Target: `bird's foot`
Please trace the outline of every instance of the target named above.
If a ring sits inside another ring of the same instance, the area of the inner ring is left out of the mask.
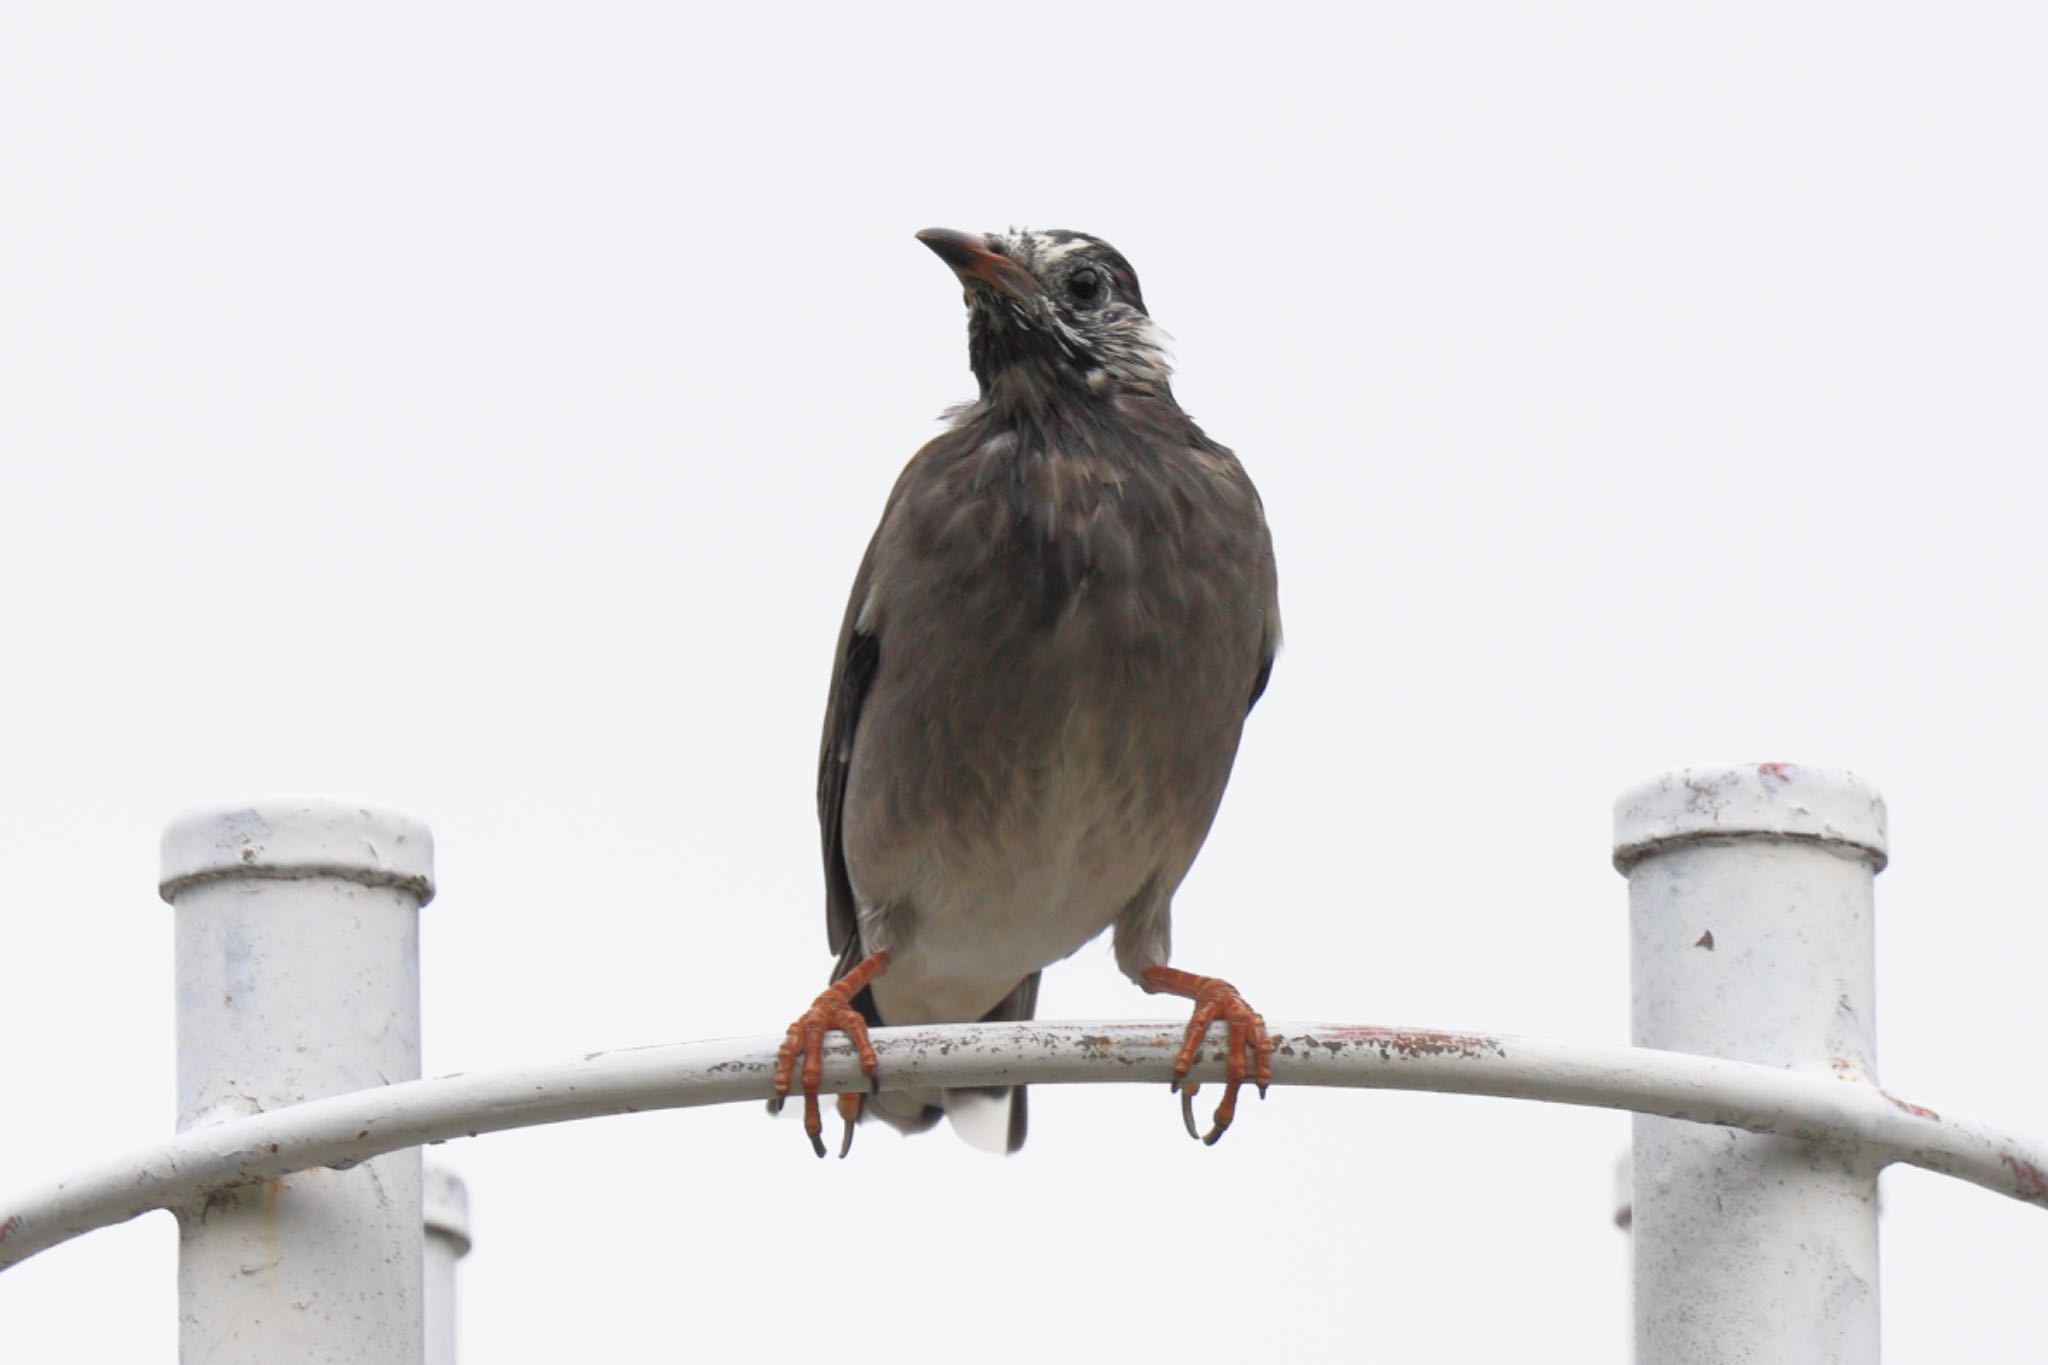
[[[1141,984],[1150,992],[1178,995],[1196,1002],[1173,1068],[1173,1089],[1181,1095],[1183,1119],[1190,1136],[1212,1146],[1234,1121],[1238,1094],[1244,1082],[1250,1078],[1263,1100],[1272,1077],[1271,1058],[1275,1046],[1262,1019],[1229,982],[1160,966],[1146,968]],[[1220,1021],[1226,1025],[1226,1089],[1206,1135],[1198,1131],[1193,1112],[1193,1097],[1199,1086],[1186,1080],[1212,1024]]]
[[[825,1035],[832,1030],[844,1031],[858,1052],[862,1073],[869,1078],[871,1092],[877,1088],[878,1061],[868,1036],[866,1020],[849,1002],[887,965],[889,954],[880,951],[865,958],[848,973],[821,992],[810,1007],[790,1025],[777,1054],[770,1111],[779,1112],[790,1091],[793,1077],[800,1080],[804,1101],[804,1129],[818,1158],[826,1156],[819,1099]],[[843,1158],[849,1150],[864,1098],[859,1092],[844,1092],[836,1098],[844,1129],[839,1155]],[[801,1073],[796,1072],[797,1058],[802,1057]]]

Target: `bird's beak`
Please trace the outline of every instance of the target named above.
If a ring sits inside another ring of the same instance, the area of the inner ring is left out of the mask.
[[[933,228],[918,232],[915,236],[950,266],[964,285],[983,284],[1021,303],[1031,304],[1041,295],[1042,289],[1036,278],[1021,265],[992,249],[983,235]]]

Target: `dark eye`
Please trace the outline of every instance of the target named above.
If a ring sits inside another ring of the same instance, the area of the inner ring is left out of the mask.
[[[1086,304],[1095,302],[1101,294],[1103,282],[1099,273],[1091,268],[1083,268],[1076,271],[1068,277],[1067,288],[1072,297],[1078,302]]]

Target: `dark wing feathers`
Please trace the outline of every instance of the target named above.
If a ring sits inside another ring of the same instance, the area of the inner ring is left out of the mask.
[[[1252,686],[1246,707],[1247,715],[1257,703],[1265,691],[1271,676],[1275,656],[1269,652],[1262,660],[1259,669]]]
[[[818,798],[821,839],[827,894],[828,944],[834,952],[841,954],[843,964],[834,979],[859,960],[857,907],[845,858],[842,820],[847,776],[856,728],[880,661],[879,637],[858,629],[857,620],[868,590],[874,548],[872,543],[856,577],[839,638],[820,748]],[[844,959],[848,950],[854,951],[850,962]]]

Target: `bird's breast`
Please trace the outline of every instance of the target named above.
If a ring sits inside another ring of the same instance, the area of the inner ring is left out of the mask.
[[[1020,976],[1068,954],[1101,931],[1150,884],[1171,891],[1192,861],[1220,799],[1261,658],[1271,556],[1256,498],[1232,460],[1204,462],[1198,450],[1096,439],[1047,450],[999,433],[963,450],[945,450],[905,488],[878,535],[877,572],[861,617],[879,640],[879,668],[856,731],[842,817],[848,872],[864,913],[889,914],[908,946],[891,970],[897,998],[1006,992]],[[913,993],[907,984],[918,977],[953,985]]]

